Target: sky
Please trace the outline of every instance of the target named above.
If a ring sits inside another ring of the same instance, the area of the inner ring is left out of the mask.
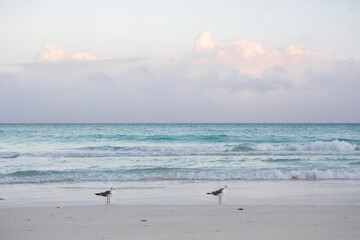
[[[360,1],[279,1],[254,0],[250,1],[188,1],[184,0],[93,1],[87,0],[39,1],[0,0],[0,123],[196,123],[247,123],[258,122],[263,123],[360,122]]]

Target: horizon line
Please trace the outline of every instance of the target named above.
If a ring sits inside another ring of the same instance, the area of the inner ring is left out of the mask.
[[[58,125],[62,124],[64,125],[69,124],[79,124],[77,125],[86,124],[135,124],[133,125],[140,124],[171,124],[175,124],[173,125],[180,124],[228,124],[360,124],[360,122],[12,122],[14,123],[6,122],[0,122],[0,125],[23,124],[40,124],[60,124]]]

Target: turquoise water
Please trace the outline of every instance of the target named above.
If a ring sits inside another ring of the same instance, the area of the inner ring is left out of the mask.
[[[80,192],[106,188],[113,186],[126,192],[133,197],[133,201],[140,200],[135,195],[142,196],[149,189],[167,189],[167,200],[176,194],[169,186],[177,186],[178,191],[185,190],[189,187],[196,189],[201,186],[210,188],[230,184],[235,189],[244,189],[243,183],[253,184],[254,188],[276,182],[275,186],[302,186],[299,191],[304,193],[305,185],[324,186],[323,181],[332,182],[332,186],[358,186],[360,181],[360,124],[0,124],[0,196],[15,196],[14,188],[21,188],[23,192],[31,189],[34,194],[41,196],[50,189],[54,194],[50,201],[59,200],[59,193],[65,196],[76,189]],[[360,192],[357,188],[350,188],[348,192]],[[359,203],[359,195],[350,198]],[[151,190],[146,198],[151,199]],[[32,201],[37,201],[36,196],[32,196]],[[303,196],[298,192],[295,196]]]
[[[19,125],[0,125],[0,184],[27,183],[102,181],[152,181],[175,180],[281,180],[360,179],[360,124],[354,124],[63,124]]]

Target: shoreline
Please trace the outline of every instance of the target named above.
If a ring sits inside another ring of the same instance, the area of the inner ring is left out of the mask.
[[[357,239],[360,234],[360,205],[229,205],[223,204],[197,205],[109,205],[90,206],[23,207],[0,209],[0,239],[18,239],[136,239],[218,239],[222,237],[229,239],[320,239]]]
[[[356,180],[338,181],[339,180],[309,181],[287,181],[177,181],[131,182],[96,182],[62,183],[24,184],[1,184],[0,197],[7,200],[0,200],[0,209],[16,207],[71,206],[82,206],[84,205],[95,206],[101,205],[106,202],[105,198],[94,195],[95,192],[101,192],[111,187],[115,188],[115,193],[111,201],[112,204],[121,206],[128,205],[205,205],[217,204],[218,200],[217,197],[205,194],[227,185],[228,189],[227,193],[224,197],[224,204],[231,205],[235,205],[239,204],[246,205],[360,205],[360,192],[353,189],[360,189],[360,181]]]

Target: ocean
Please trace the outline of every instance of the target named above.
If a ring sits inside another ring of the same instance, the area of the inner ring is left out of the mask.
[[[114,204],[210,204],[218,200],[204,193],[228,185],[228,192],[223,203],[263,204],[360,204],[360,124],[0,124],[0,198],[7,199],[0,201],[0,207],[50,205],[60,205],[102,204],[106,201],[92,194],[112,187],[116,188],[116,194],[113,199]]]

